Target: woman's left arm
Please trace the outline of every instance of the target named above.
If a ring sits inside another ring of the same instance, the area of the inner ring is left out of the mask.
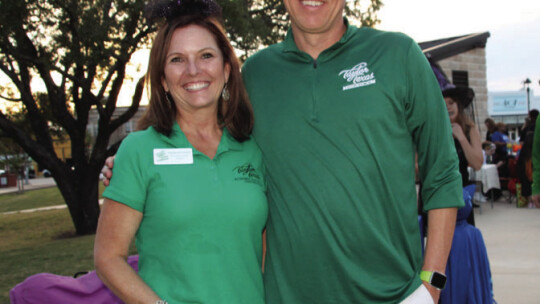
[[[478,170],[482,167],[483,161],[483,156],[481,144],[481,137],[479,131],[474,124],[470,129],[469,133],[470,143],[462,131],[461,134],[463,136],[456,136],[464,152],[466,158],[469,164],[474,170]]]

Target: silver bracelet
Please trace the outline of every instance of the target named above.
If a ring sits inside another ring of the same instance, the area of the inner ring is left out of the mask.
[[[169,304],[164,300],[158,300],[154,303],[157,304]]]

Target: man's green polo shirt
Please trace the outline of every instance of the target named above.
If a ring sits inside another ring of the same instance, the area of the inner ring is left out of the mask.
[[[269,47],[250,57],[243,66],[243,76],[255,113],[254,137],[262,151],[267,169],[269,216],[267,227],[268,248],[264,274],[267,304],[305,304],[398,303],[422,284],[418,275],[422,266],[421,241],[418,222],[415,180],[415,156],[417,152],[426,210],[431,209],[463,206],[461,181],[448,115],[440,89],[428,62],[416,43],[405,35],[349,26],[342,39],[319,55],[317,61],[298,49],[291,31],[283,42]]]
[[[148,285],[161,297],[171,303],[264,303],[264,295],[261,270],[262,248],[262,233],[267,217],[267,206],[265,194],[265,174],[260,151],[253,139],[238,143],[225,129],[215,158],[210,159],[192,147],[176,122],[170,138],[150,129],[130,134],[121,144],[115,160],[114,175],[104,194],[107,198],[124,204],[143,213],[143,218],[136,235],[136,245],[140,255],[139,274]]]

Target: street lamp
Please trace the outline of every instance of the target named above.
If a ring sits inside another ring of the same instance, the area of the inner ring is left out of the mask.
[[[524,82],[525,88],[526,86],[527,98],[527,109],[529,113],[530,111],[530,90],[529,85],[531,84],[531,80],[529,78],[525,78],[527,79]]]

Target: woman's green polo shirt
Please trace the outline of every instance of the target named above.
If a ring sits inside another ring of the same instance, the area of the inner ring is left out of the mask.
[[[139,265],[139,275],[159,296],[171,303],[265,303],[261,269],[262,249],[262,233],[267,217],[265,174],[260,150],[253,140],[238,143],[225,129],[214,160],[209,158],[192,147],[176,122],[170,137],[157,133],[153,128],[130,134],[121,144],[115,160],[114,175],[103,196],[124,204],[143,213],[143,218],[136,235],[136,245],[140,256]]]

